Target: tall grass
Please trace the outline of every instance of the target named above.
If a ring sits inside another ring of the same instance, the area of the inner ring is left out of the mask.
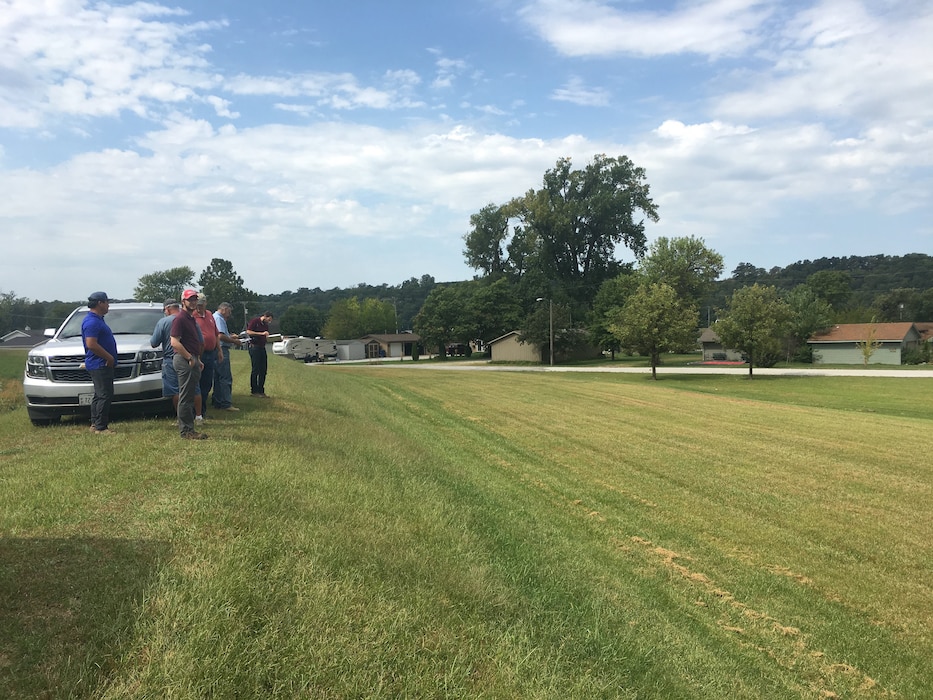
[[[926,380],[676,378],[653,383],[640,376],[418,371],[410,366],[310,367],[272,357],[267,402],[244,395],[248,358],[234,352],[235,400],[244,411],[211,420],[206,443],[181,442],[167,419],[123,421],[111,437],[89,435],[82,424],[32,429],[21,407],[0,415],[0,697],[198,698],[203,697],[570,697],[645,698],[930,697],[933,615],[933,476],[924,455],[930,428]]]

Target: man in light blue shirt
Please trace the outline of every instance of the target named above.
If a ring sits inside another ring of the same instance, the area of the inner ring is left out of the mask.
[[[213,314],[222,350],[223,360],[215,363],[215,374],[212,404],[217,410],[238,411],[240,410],[232,405],[232,373],[230,361],[230,352],[233,346],[240,347],[242,342],[238,336],[229,332],[228,325],[228,320],[232,317],[233,307],[229,302],[222,302]]]

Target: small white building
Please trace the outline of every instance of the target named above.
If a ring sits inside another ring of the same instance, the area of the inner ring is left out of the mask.
[[[337,352],[337,359],[345,361],[362,360],[366,358],[366,345],[360,340],[336,340]]]

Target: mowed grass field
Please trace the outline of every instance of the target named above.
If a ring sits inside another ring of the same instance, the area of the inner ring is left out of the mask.
[[[933,422],[930,379],[663,376],[466,371],[429,370],[410,363],[320,367],[270,357],[269,401],[247,397],[248,357],[234,352],[235,398],[243,412],[210,418],[204,443],[181,442],[168,418],[115,422],[113,437],[93,436],[81,422],[41,430],[31,427],[15,391],[23,357],[0,352],[0,697],[9,698],[928,698],[933,695],[933,472],[928,449]]]

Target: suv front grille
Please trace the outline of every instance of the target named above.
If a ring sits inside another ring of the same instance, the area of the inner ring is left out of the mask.
[[[92,381],[89,372],[84,369],[61,369],[51,368],[51,377],[52,381],[61,382],[80,382],[89,383]],[[134,376],[135,369],[136,365],[118,365],[115,369],[114,378],[117,380],[128,379]]]
[[[50,364],[60,364],[73,363],[78,364],[84,362],[85,358],[84,353],[79,355],[62,355],[50,356],[48,360]]]

